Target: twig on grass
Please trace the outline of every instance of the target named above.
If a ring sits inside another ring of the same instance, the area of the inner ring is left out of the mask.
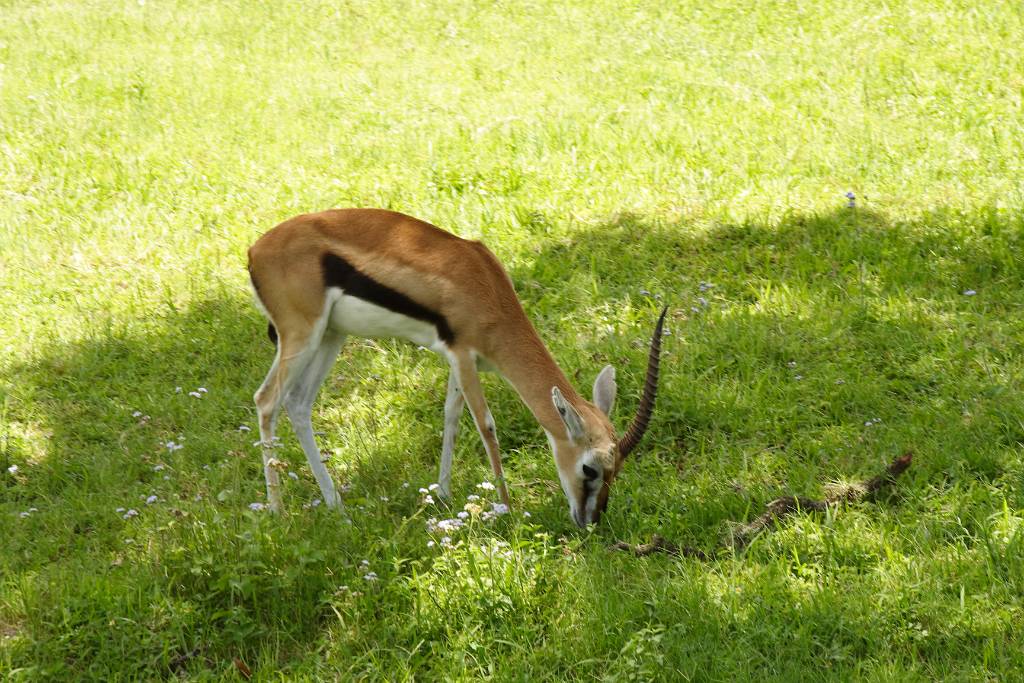
[[[749,523],[737,525],[731,535],[731,545],[734,550],[743,550],[760,532],[772,527],[781,519],[798,511],[825,511],[829,508],[844,503],[852,503],[873,495],[890,484],[911,465],[912,453],[908,452],[891,462],[882,474],[860,483],[832,493],[820,500],[796,496],[780,497],[767,504],[765,512]],[[650,543],[633,545],[620,541],[611,545],[608,549],[628,551],[639,557],[661,552],[677,556],[693,557],[702,560],[713,559],[717,553],[708,554],[696,548],[685,546],[681,547],[655,534]]]
[[[629,551],[638,556],[645,556],[660,552],[676,556],[694,557],[701,560],[708,559],[707,553],[699,549],[687,546],[679,546],[655,533],[650,543],[633,545],[620,541],[615,543],[608,549]]]

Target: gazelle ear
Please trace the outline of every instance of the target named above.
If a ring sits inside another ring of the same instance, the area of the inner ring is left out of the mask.
[[[557,387],[552,387],[552,401],[562,420],[565,426],[569,440],[574,444],[578,444],[584,439],[585,433],[582,419],[573,406],[566,400],[561,392]]]
[[[617,388],[615,380],[616,373],[614,367],[606,365],[599,374],[594,383],[593,390],[593,399],[594,403],[606,416],[610,416],[616,396]]]

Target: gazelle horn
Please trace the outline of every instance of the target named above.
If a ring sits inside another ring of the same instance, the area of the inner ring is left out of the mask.
[[[652,337],[647,371],[643,393],[635,417],[618,444],[619,457],[624,458],[638,445],[646,430],[655,405],[658,379],[660,348],[664,320],[667,310],[667,305],[662,311],[657,323]]]

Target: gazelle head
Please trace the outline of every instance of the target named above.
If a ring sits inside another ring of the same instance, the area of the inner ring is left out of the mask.
[[[634,419],[621,439],[617,438],[609,417],[616,397],[615,369],[611,366],[604,367],[593,384],[593,403],[583,401],[575,408],[556,386],[552,388],[552,401],[566,429],[565,438],[549,434],[561,485],[569,503],[571,518],[581,527],[598,522],[607,505],[610,488],[627,457],[640,441],[646,430],[654,407],[657,388],[661,338],[667,308],[662,311],[653,333],[644,390]]]

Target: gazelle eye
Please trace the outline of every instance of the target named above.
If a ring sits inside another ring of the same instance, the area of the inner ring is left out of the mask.
[[[592,480],[596,479],[599,475],[597,470],[587,465],[583,465],[582,469],[585,477],[588,480]]]

